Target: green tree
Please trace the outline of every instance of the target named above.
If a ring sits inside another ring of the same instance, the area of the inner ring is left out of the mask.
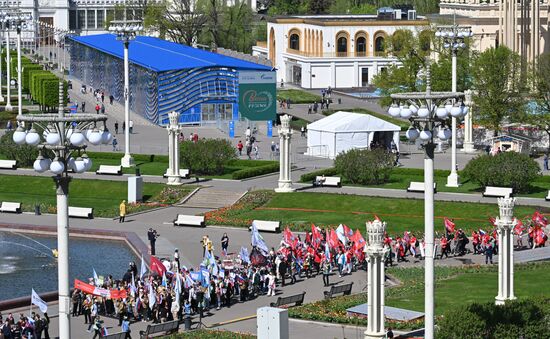
[[[224,139],[201,139],[195,143],[191,141],[185,141],[180,144],[180,157],[182,165],[186,168],[190,169],[191,173],[198,175],[218,175],[223,174],[226,165],[232,160],[236,159],[236,149],[232,146],[230,142]]]
[[[494,135],[497,136],[505,120],[512,121],[518,120],[523,112],[524,100],[522,95],[525,88],[521,80],[520,56],[504,46],[500,46],[497,48],[489,48],[474,59],[472,67],[472,72],[473,84],[475,91],[473,98],[475,112],[473,116],[476,121],[481,124],[494,131]]]
[[[381,184],[387,182],[394,166],[394,155],[383,149],[377,148],[372,150],[364,149],[354,149],[338,154],[335,160],[334,165],[337,172],[342,174],[350,183],[367,185],[370,184]]]
[[[536,105],[527,117],[527,121],[538,127],[540,129],[545,131],[550,139],[550,54],[542,54],[537,60],[531,68],[532,81],[533,85],[533,98],[535,101]],[[550,154],[550,144],[546,152]]]
[[[201,8],[201,4],[195,5],[196,1],[190,0],[177,0],[172,2],[170,9],[160,20],[160,24],[168,37],[172,40],[176,42],[188,45],[192,45],[196,40],[202,30],[208,19],[205,13],[197,9]]]
[[[5,133],[0,139],[0,154],[8,159],[15,160],[18,162],[19,166],[31,166],[37,158],[38,154],[38,150],[35,146],[31,146],[26,144],[22,145],[18,145],[13,142],[13,131]]]

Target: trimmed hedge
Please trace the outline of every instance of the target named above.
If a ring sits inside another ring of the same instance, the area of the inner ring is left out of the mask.
[[[168,163],[168,156],[164,155],[157,155],[153,154],[149,155],[145,154],[131,154],[135,162],[164,162]],[[89,157],[93,159],[111,159],[120,160],[121,156],[121,153],[105,152],[86,152]]]
[[[232,179],[237,180],[258,176],[266,174],[273,173],[279,171],[279,163],[273,163],[268,165],[258,166],[252,167],[239,170],[232,173]]]
[[[333,176],[338,174],[336,168],[332,167],[331,168],[327,168],[319,170],[304,174],[300,177],[300,182],[311,182],[315,180],[316,176],[323,176],[321,175],[329,176]]]
[[[504,305],[498,306],[493,303],[475,303],[465,306],[456,308],[446,312],[438,323],[436,337],[445,339],[472,338],[500,339],[533,338],[540,338],[547,337],[550,317],[550,297],[538,297],[514,301],[509,301]]]

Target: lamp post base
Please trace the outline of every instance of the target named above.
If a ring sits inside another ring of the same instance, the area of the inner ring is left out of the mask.
[[[168,175],[167,178],[167,185],[182,185],[181,178],[179,175]]]
[[[127,168],[132,167],[135,165],[133,157],[129,154],[125,154],[121,160],[121,166]]]
[[[495,296],[495,305],[503,305],[507,302],[505,301],[511,301],[516,299],[516,297],[514,296],[508,298],[502,297],[497,296],[496,298]]]
[[[459,177],[457,173],[455,172],[450,172],[452,173],[448,176],[447,181],[446,187],[459,187],[460,185],[459,181]]]
[[[474,144],[470,142],[465,142],[463,146],[462,151],[464,153],[475,153],[476,151],[474,147]]]
[[[280,186],[274,190],[276,191],[274,192],[281,193],[294,192],[295,190],[292,186],[292,182],[290,181],[279,181],[278,185]]]
[[[9,112],[13,111],[13,106],[11,104],[7,104],[5,107],[5,110]]]
[[[369,332],[368,330],[364,332],[364,339],[378,339],[387,337],[385,332]]]

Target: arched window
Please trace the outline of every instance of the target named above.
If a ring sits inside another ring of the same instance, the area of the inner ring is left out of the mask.
[[[349,45],[348,45],[350,40],[349,37],[349,33],[345,31],[341,31],[336,34],[336,55],[339,57],[347,57],[348,55]]]
[[[355,48],[357,56],[365,56],[366,54],[367,47],[366,42],[366,38],[362,36],[360,38],[359,36],[356,40]]]
[[[380,54],[382,54],[385,50],[385,38],[382,36],[377,36],[375,40],[375,53]]]
[[[289,48],[295,50],[299,50],[300,48],[300,38],[298,34],[292,34],[290,35],[289,44]]]

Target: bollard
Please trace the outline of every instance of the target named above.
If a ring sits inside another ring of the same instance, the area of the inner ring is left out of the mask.
[[[36,204],[35,207],[35,215],[41,215],[40,205]]]

